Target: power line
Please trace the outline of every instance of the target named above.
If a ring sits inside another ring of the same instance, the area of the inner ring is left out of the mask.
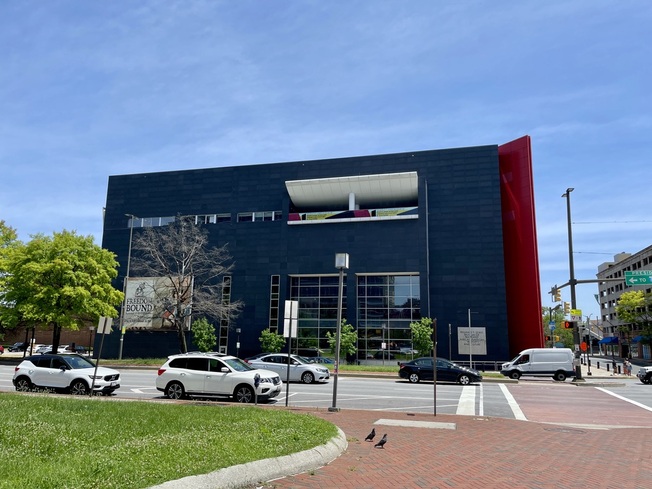
[[[586,221],[582,222],[574,221],[573,224],[618,224],[639,223],[648,223],[652,222],[651,220],[645,220],[625,221],[620,220],[616,221]]]

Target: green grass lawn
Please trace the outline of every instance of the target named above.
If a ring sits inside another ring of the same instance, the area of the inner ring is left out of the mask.
[[[100,398],[89,398],[3,393],[0,397],[0,488],[42,489],[67,488],[142,488],[187,476],[208,473],[222,468],[266,458],[286,455],[324,444],[338,433],[335,426],[311,415],[257,407],[216,403],[181,404],[107,400]]]

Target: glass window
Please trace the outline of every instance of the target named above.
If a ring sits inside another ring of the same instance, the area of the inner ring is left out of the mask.
[[[202,371],[208,371],[208,363],[206,358],[188,358],[187,368],[191,370]]]

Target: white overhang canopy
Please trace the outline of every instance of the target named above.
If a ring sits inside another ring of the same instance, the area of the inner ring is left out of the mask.
[[[408,205],[413,204],[417,201],[418,193],[418,177],[416,172],[404,172],[400,173],[364,175],[317,179],[287,181],[285,182],[288,193],[294,205],[299,208],[334,208],[348,205],[350,194],[354,194],[356,204],[362,206],[376,205],[380,202],[390,202],[394,205]]]

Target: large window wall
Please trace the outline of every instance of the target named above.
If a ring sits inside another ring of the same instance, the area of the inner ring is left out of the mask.
[[[405,352],[412,349],[410,323],[421,320],[420,307],[420,280],[418,274],[357,275],[357,301],[358,359],[390,359],[392,355],[401,351]],[[381,350],[384,342],[387,350]]]
[[[290,276],[290,299],[298,301],[299,308],[298,319],[298,348],[320,348],[325,350],[329,348],[326,332],[336,333],[339,284],[339,275],[331,276]],[[345,282],[343,295],[342,318],[346,318],[346,284]]]

